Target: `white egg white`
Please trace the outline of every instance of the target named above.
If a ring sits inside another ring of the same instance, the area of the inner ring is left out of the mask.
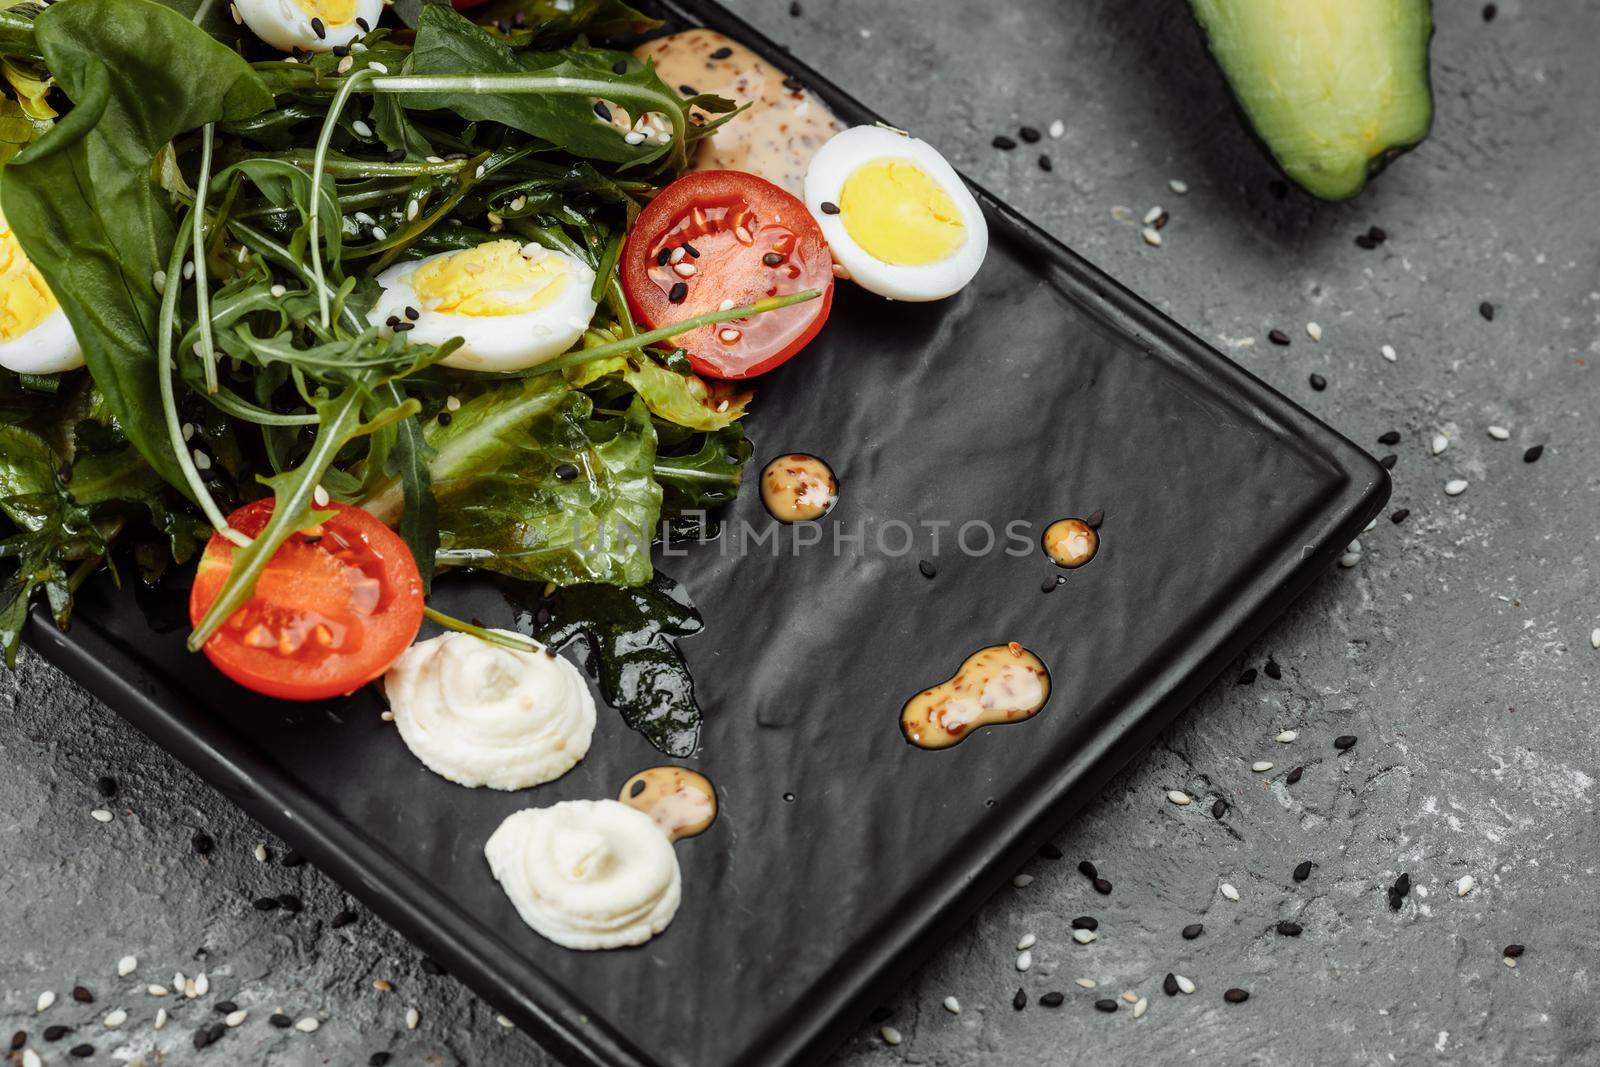
[[[369,29],[377,26],[383,10],[384,0],[357,0],[351,20],[341,23],[333,23],[322,17],[323,33],[319,35],[312,21],[314,17],[293,0],[232,0],[235,9],[246,26],[267,44],[287,52],[297,49],[308,51],[328,51],[335,47],[347,45],[365,33],[355,19],[364,20]]]
[[[58,306],[30,330],[12,339],[0,341],[0,366],[14,372],[33,374],[50,374],[74,369],[85,364],[82,351],[64,311]]]
[[[530,312],[498,315],[471,315],[433,310],[416,292],[410,279],[424,265],[456,253],[447,252],[390,267],[377,277],[382,292],[368,319],[386,334],[394,332],[387,324],[392,317],[408,321],[405,311],[409,308],[419,313],[407,335],[411,342],[438,345],[459,336],[464,343],[443,361],[444,365],[470,370],[493,372],[517,371],[549,361],[571,349],[591,323],[598,304],[590,297],[595,275],[587,263],[564,252],[529,243],[522,252],[534,258],[556,257],[565,263],[567,274],[556,296],[548,304]]]
[[[934,147],[902,132],[881,126],[857,126],[840,132],[823,145],[813,157],[805,179],[805,202],[819,223],[834,258],[853,281],[872,292],[894,300],[924,302],[942,299],[959,291],[977,274],[987,253],[988,233],[983,213],[963,180]],[[967,240],[947,257],[925,265],[890,264],[867,251],[851,237],[840,214],[824,212],[822,204],[839,205],[844,184],[856,170],[879,159],[906,159],[926,173],[960,211]]]

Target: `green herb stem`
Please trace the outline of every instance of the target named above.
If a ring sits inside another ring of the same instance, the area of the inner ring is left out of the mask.
[[[521,652],[543,652],[545,647],[531,638],[475,625],[448,615],[431,607],[424,606],[424,617],[448,630],[473,636],[491,644]]]
[[[199,354],[202,362],[207,394],[215,394],[218,388],[216,357],[211,322],[209,285],[207,279],[205,228],[205,199],[210,181],[214,144],[214,124],[207,123],[203,128],[201,161],[192,214],[195,276],[194,276],[197,320],[199,331]]]
[[[349,98],[364,83],[371,82],[375,76],[370,69],[365,68],[352,74],[342,83],[331,104],[319,135],[313,160],[309,201],[309,230],[308,253],[312,259],[311,268],[316,284],[322,327],[327,330],[331,325],[330,308],[320,246],[321,190],[323,172],[338,118]]]

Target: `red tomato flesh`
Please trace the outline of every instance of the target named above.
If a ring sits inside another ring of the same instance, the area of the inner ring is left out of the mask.
[[[687,174],[664,188],[639,215],[623,249],[621,268],[624,291],[634,318],[650,329],[730,306],[742,306],[763,298],[816,289],[823,293],[817,299],[744,319],[697,329],[675,337],[699,374],[726,380],[756,376],[786,361],[816,336],[830,312],[834,285],[833,262],[821,230],[803,203],[786,191],[754,175],[733,171],[706,171]]]
[[[317,527],[295,533],[278,550],[260,576],[254,593],[202,647],[208,657],[229,678],[254,691],[290,700],[317,700],[348,693],[384,673],[414,639],[422,621],[423,593],[418,567],[404,542],[386,526],[359,507],[333,503],[319,509],[335,513]],[[197,625],[214,602],[232,566],[235,545],[214,533],[199,565],[190,600],[191,622]],[[253,538],[265,527],[275,504],[271,497],[242,507],[229,517],[230,526]]]

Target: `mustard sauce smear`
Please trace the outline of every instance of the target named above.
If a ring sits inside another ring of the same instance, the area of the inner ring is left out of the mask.
[[[715,789],[705,776],[682,767],[660,766],[642,771],[632,776],[624,785],[619,796],[621,802],[648,815],[671,841],[697,836],[709,828],[717,816],[718,804]]]
[[[1048,670],[1039,658],[1017,642],[983,648],[968,657],[953,677],[912,697],[903,707],[900,719],[903,735],[910,744],[927,749],[944,749],[958,744],[979,727],[1023,721],[1037,715],[1049,698],[1051,684]]]

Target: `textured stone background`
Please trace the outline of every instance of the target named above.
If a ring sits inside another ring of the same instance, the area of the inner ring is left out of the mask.
[[[743,14],[945,151],[966,171],[1258,374],[1368,447],[1387,429],[1402,431],[1394,503],[1412,518],[1365,534],[1361,564],[1324,578],[1238,669],[1277,659],[1283,680],[1222,681],[1058,837],[1066,860],[1033,862],[1031,885],[1002,892],[889,1005],[905,1043],[890,1049],[867,1024],[839,1053],[837,1064],[1038,1064],[1091,1056],[1099,1063],[1576,1062],[1600,1057],[1595,980],[1600,656],[1587,636],[1600,622],[1600,245],[1594,220],[1600,7],[1583,1],[1505,2],[1489,24],[1474,3],[1440,4],[1433,65],[1438,114],[1433,137],[1349,206],[1274,195],[1274,175],[1243,132],[1178,0],[1019,0],[980,4],[935,0],[804,0],[804,17],[790,18],[787,0],[734,0]],[[106,1061],[359,1064],[382,1048],[399,1064],[542,1064],[546,1058],[449,977],[425,975],[417,952],[374,919],[330,930],[344,894],[316,871],[254,860],[263,831],[76,686],[30,655],[0,681],[0,1026],[38,1032],[46,1022],[78,1023]],[[111,994],[199,970],[255,1017],[221,1049],[195,1054],[188,1037],[208,1006],[190,1003],[175,1026],[153,1033],[154,999]],[[1151,249],[1111,209],[1170,210],[1165,248]],[[1064,119],[1065,138],[1002,154],[992,136]],[[1094,1013],[1089,1001],[1130,988],[1152,998],[1146,1018]],[[326,1018],[313,1037],[270,1030],[259,1018],[275,1007]],[[1227,820],[1165,803],[1170,787],[1233,800]],[[297,919],[251,911],[247,900],[266,891],[300,893],[307,911]],[[120,780],[113,824],[92,822],[97,775]],[[1068,993],[1064,1008],[1009,1007],[1017,986]],[[1101,918],[1101,940],[1085,948],[1068,939],[1067,919],[1087,911]],[[1073,868],[1086,855],[1118,884],[1112,898],[1097,897]],[[1382,889],[1403,869],[1419,888],[1400,913],[1389,911]],[[1168,1000],[1157,988],[1168,969],[1193,977],[1200,991]],[[1376,222],[1392,235],[1379,251],[1360,251],[1351,239]],[[123,1001],[135,1014],[119,1033],[102,1030],[98,1015]],[[1032,972],[1014,971],[1015,941],[1037,934]],[[136,979],[115,980],[115,960],[132,951],[142,960]],[[202,827],[219,843],[205,862],[187,844]],[[101,995],[92,1010],[66,999],[76,981]],[[31,1007],[46,987],[63,996],[43,1019]],[[1306,927],[1297,941],[1270,931],[1289,915]],[[1511,941],[1529,946],[1515,971],[1499,958]],[[1305,857],[1321,865],[1303,885],[1289,873]],[[1223,988],[1250,988],[1248,1005],[1223,1004]],[[1341,732],[1361,737],[1345,757],[1330,746]],[[1288,350],[1264,343],[1272,326],[1293,336]],[[65,1063],[66,1041],[43,1048],[47,1063]],[[1456,499],[1440,490],[1454,476],[1472,482]],[[1188,943],[1176,931],[1196,920],[1208,931]],[[1478,889],[1458,899],[1454,882],[1470,873]],[[1438,458],[1426,446],[1436,431],[1451,439]],[[1510,427],[1509,443],[1487,437],[1489,423]],[[1537,465],[1520,458],[1536,442],[1548,446]],[[1271,741],[1283,727],[1301,732],[1292,746]],[[1217,894],[1223,880],[1242,891],[1238,904]],[[1497,305],[1492,324],[1474,310],[1483,298]],[[402,1019],[413,1004],[423,1019],[412,1033]],[[1281,778],[1295,764],[1307,769],[1296,787]]]

